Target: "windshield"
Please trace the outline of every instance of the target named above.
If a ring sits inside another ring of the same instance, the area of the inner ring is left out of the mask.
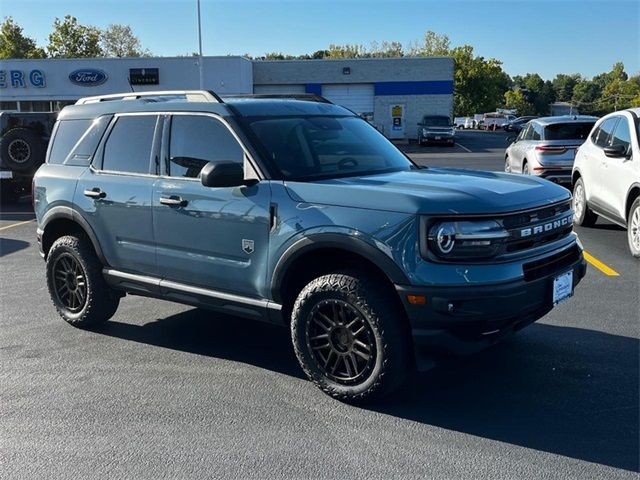
[[[451,125],[448,117],[424,117],[422,122],[423,126],[432,127],[448,127]]]
[[[585,140],[588,136],[595,122],[559,123],[558,124],[548,125],[545,129],[544,136],[545,140]]]
[[[367,122],[357,117],[311,116],[298,116],[294,117],[257,117],[247,119],[252,132],[256,135],[282,174],[283,178],[293,180],[301,180],[377,174],[392,171],[409,170],[414,168],[413,164],[390,142]]]

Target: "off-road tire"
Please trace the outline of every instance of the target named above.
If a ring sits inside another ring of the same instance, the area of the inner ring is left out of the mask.
[[[14,171],[27,171],[34,170],[37,165],[43,163],[46,152],[46,145],[37,133],[27,128],[14,128],[5,133],[0,139],[0,156],[3,160],[4,165]]]
[[[392,393],[403,384],[411,370],[411,344],[408,331],[408,323],[401,305],[393,294],[372,279],[364,278],[358,273],[347,272],[324,275],[310,282],[300,293],[295,302],[292,313],[291,332],[295,353],[304,372],[315,385],[327,394],[342,401],[354,403],[375,400]],[[356,383],[347,385],[331,379],[312,352],[307,333],[311,325],[314,308],[328,301],[343,302],[354,309],[368,325],[375,345],[375,360],[365,376]]]
[[[106,321],[112,317],[119,305],[120,295],[108,286],[103,276],[102,271],[103,266],[97,256],[90,241],[85,236],[62,236],[54,242],[47,256],[46,267],[47,284],[53,304],[60,316],[71,325],[81,328],[91,327]],[[66,263],[74,259],[77,263],[86,286],[86,292],[83,303],[74,310],[66,305],[59,292],[59,284],[54,283],[54,276],[60,269],[56,266],[63,256]]]
[[[589,207],[586,200],[586,195],[583,179],[579,177],[574,186],[573,190],[572,207],[574,211],[573,221],[575,225],[586,227],[591,227],[595,225],[598,217]],[[582,208],[578,207],[578,202],[582,202]]]

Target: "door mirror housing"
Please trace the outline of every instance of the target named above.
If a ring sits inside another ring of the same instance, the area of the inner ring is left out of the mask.
[[[604,152],[607,157],[619,158],[627,156],[627,148],[623,145],[615,145],[613,146],[607,146],[603,148]]]
[[[200,175],[201,183],[207,187],[231,187],[243,185],[245,184],[243,163],[228,161],[220,161],[218,162],[208,162],[202,169]]]

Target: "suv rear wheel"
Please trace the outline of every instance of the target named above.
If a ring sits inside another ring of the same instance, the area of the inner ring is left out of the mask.
[[[95,253],[91,244],[87,238],[76,236],[63,236],[55,241],[51,248],[47,257],[46,269],[48,289],[54,306],[62,318],[69,323],[78,327],[88,327],[105,321],[112,317],[118,307],[120,298],[117,293],[108,286],[102,274],[102,265]]]
[[[574,186],[573,192],[572,207],[574,212],[573,221],[576,225],[587,227],[593,226],[596,222],[597,216],[588,206],[586,199],[586,195],[583,180],[579,177]]]
[[[360,401],[383,396],[396,390],[403,382],[410,368],[409,344],[405,320],[398,312],[395,300],[388,292],[369,280],[362,278],[357,274],[346,273],[325,275],[314,280],[301,291],[293,307],[291,328],[294,349],[299,362],[309,379],[330,396],[345,401]]]
[[[640,197],[637,197],[633,203],[629,212],[628,219],[627,231],[629,247],[632,254],[635,258],[640,258]]]

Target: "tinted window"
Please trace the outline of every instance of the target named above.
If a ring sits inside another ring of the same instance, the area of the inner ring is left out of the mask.
[[[63,163],[73,148],[92,123],[91,119],[83,120],[71,120],[59,121],[55,137],[52,145],[48,162],[54,164],[59,164]]]
[[[630,144],[631,140],[630,131],[629,127],[628,122],[625,118],[621,118],[617,125],[617,126],[613,135],[611,138],[611,145],[614,146],[622,145],[628,148]]]
[[[97,118],[91,122],[91,125],[81,138],[76,144],[72,151],[65,161],[65,163],[77,165],[88,164],[91,157],[94,153],[112,117],[108,115]]]
[[[169,161],[167,174],[176,177],[196,178],[204,166],[211,161],[226,161],[243,162],[244,153],[240,145],[228,128],[218,120],[205,116],[176,115],[172,117],[169,150]]]
[[[541,126],[537,124],[532,124],[531,126],[532,130],[531,135],[531,140],[540,140],[541,138]]]
[[[102,167],[104,170],[137,173],[149,173],[149,166],[157,117],[152,115],[133,115],[131,116],[123,116],[118,119],[106,142]]]
[[[561,123],[549,125],[545,127],[545,140],[585,140],[588,136],[595,122],[577,122],[573,123]]]
[[[452,126],[448,117],[424,117],[422,122],[424,126],[445,127]]]
[[[613,131],[616,124],[618,120],[618,117],[611,117],[603,122],[599,127],[593,134],[592,139],[597,146],[603,147],[607,145],[610,136]]]
[[[302,180],[323,177],[327,178],[345,176],[368,175],[390,171],[410,170],[414,166],[395,146],[364,120],[352,117],[314,116],[293,117],[249,118],[250,127],[261,142],[284,178]]]

